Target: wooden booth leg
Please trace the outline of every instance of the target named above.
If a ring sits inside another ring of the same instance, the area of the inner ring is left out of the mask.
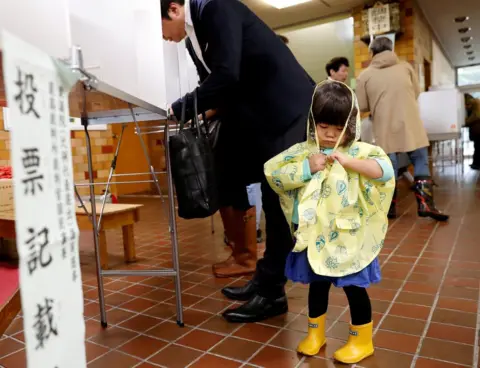
[[[124,255],[125,262],[129,262],[128,263],[137,261],[136,260],[135,248],[134,235],[134,225],[126,225],[122,227],[123,236],[124,254]]]
[[[106,234],[104,230],[99,231],[99,248],[100,254],[101,268],[103,269],[107,269],[109,268],[108,261],[108,254],[107,247]]]

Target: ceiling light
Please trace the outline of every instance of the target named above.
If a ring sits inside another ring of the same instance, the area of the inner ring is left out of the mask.
[[[475,60],[475,56],[472,56],[467,59],[471,61]]]
[[[464,45],[463,48],[465,49],[469,49],[473,46],[470,44],[466,44],[468,45]]]
[[[468,51],[467,50],[466,55],[473,55],[474,53],[474,51]]]
[[[471,31],[471,27],[462,27],[464,28],[460,28],[459,31],[458,29],[459,33],[464,34],[470,31]]]
[[[310,0],[264,0],[264,2],[278,9],[283,9],[289,7],[295,6],[304,3],[312,1]]]
[[[472,40],[474,38],[470,36],[471,37],[462,37],[461,40],[463,43],[466,43]]]
[[[455,18],[454,17],[454,21],[457,23],[462,23],[470,19],[469,18],[468,16],[460,16]]]

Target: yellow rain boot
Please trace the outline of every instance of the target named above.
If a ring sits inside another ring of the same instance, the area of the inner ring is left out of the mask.
[[[320,349],[324,346],[326,342],[325,331],[325,326],[326,314],[316,318],[309,318],[308,329],[308,334],[306,338],[300,342],[297,348],[297,352],[304,355],[309,356],[313,356],[319,353]]]
[[[334,353],[334,358],[341,363],[350,364],[355,364],[372,355],[374,352],[372,337],[373,333],[373,322],[358,326],[351,325],[350,328],[348,342]]]

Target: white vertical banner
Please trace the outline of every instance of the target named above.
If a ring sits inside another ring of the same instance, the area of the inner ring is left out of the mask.
[[[20,285],[27,355],[27,367],[32,368],[86,368],[85,343],[85,327],[83,313],[83,297],[78,250],[79,232],[75,215],[74,188],[70,136],[68,125],[68,94],[74,80],[70,79],[69,71],[64,69],[46,53],[8,33],[4,30],[2,34],[4,80],[10,121],[17,247],[20,260]]]

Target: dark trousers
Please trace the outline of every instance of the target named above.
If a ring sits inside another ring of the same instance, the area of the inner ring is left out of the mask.
[[[473,140],[474,146],[473,161],[472,165],[475,166],[480,166],[480,137],[475,137]]]
[[[372,320],[372,312],[371,303],[367,292],[365,288],[354,286],[348,286],[343,288],[349,303],[352,325],[360,326],[370,323]],[[329,290],[330,292],[331,282],[327,281],[319,281],[310,283],[308,300],[309,312],[309,318],[316,318],[326,314],[328,308]]]
[[[251,207],[248,196],[246,185],[236,174],[238,170],[238,161],[237,153],[241,148],[234,145],[239,143],[233,139],[232,133],[228,130],[228,126],[221,125],[217,145],[214,150],[215,160],[215,167],[217,175],[217,185],[220,207],[232,207],[236,210],[245,211]]]
[[[236,185],[233,183],[229,186],[227,182],[225,185],[220,185],[218,188],[219,195],[220,207],[232,207],[236,210],[241,211],[246,211],[252,207],[249,201],[248,194],[246,186],[242,185]]]
[[[285,276],[285,266],[287,257],[294,245],[289,226],[281,208],[278,196],[271,188],[267,182],[263,179],[262,186],[262,191],[263,209],[265,216],[266,247],[263,258],[258,261],[255,278],[260,287],[259,295],[269,298],[276,298],[284,295],[284,286],[287,280]]]
[[[263,207],[265,217],[266,247],[263,259],[258,260],[255,277],[255,281],[259,284],[259,295],[269,298],[276,298],[284,295],[284,286],[287,280],[285,276],[285,266],[287,257],[293,248],[294,244],[292,235],[287,221],[281,208],[278,195],[273,191],[263,175],[261,184]],[[291,127],[286,133],[279,137],[272,138],[267,145],[262,148],[265,150],[264,162],[282,152],[297,143],[305,141],[306,137],[306,117],[301,116]]]

